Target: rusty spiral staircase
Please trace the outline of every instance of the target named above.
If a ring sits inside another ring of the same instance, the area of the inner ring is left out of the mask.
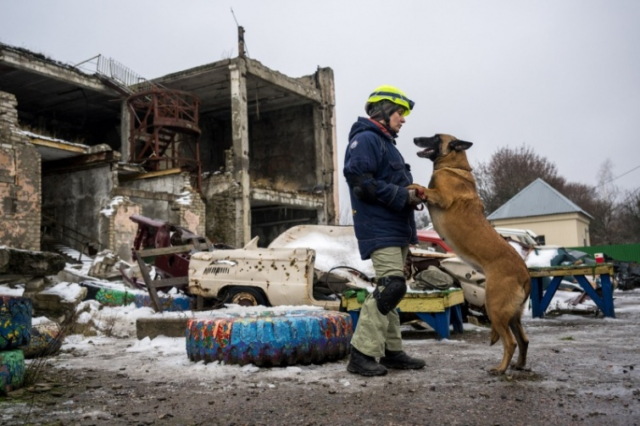
[[[194,95],[187,92],[151,86],[150,89],[136,93],[128,97],[127,102],[130,115],[129,162],[140,164],[148,171],[158,171],[179,168],[184,171],[188,171],[192,177],[191,182],[193,188],[200,192],[201,184],[201,166],[199,154],[199,137],[201,133],[198,122],[199,99]]]

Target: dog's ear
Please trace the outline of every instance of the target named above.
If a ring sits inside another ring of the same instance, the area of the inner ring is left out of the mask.
[[[469,149],[473,144],[473,143],[465,141],[459,140],[455,140],[450,143],[450,148],[456,151],[461,151]]]

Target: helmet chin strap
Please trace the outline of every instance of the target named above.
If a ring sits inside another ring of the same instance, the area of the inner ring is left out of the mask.
[[[396,136],[397,138],[397,133],[390,128],[390,117],[386,110],[382,110],[382,120],[384,120],[380,122],[383,126],[395,140]]]

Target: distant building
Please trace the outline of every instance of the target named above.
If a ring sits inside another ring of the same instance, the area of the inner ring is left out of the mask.
[[[590,246],[589,231],[589,226],[593,217],[541,179],[538,178],[491,214],[487,218],[493,226],[530,229],[547,245],[557,245],[569,247]]]

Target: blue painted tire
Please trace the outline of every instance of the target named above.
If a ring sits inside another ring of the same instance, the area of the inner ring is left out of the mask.
[[[180,295],[175,297],[171,296],[159,296],[158,298],[162,307],[163,311],[170,312],[178,312],[192,310],[195,308],[195,297],[194,297]],[[150,296],[145,294],[140,294],[135,296],[135,304],[137,308],[146,307],[154,307]]]
[[[149,295],[141,291],[129,292],[131,291],[106,288],[101,288],[96,292],[95,299],[102,304],[108,306],[125,306],[134,303],[137,308],[148,307],[154,307]],[[195,297],[191,297],[183,295],[174,296],[159,296],[158,298],[162,306],[163,311],[168,311],[168,312],[192,310],[195,308]]]
[[[28,298],[24,297],[4,296],[0,296],[0,351],[15,349],[21,346],[28,344],[31,334],[32,322],[32,301]]]
[[[265,366],[282,366],[298,364],[314,364],[341,359],[349,353],[350,343],[353,332],[352,320],[349,314],[335,311],[313,310],[270,311],[267,310],[245,315],[220,313],[217,317],[202,319],[192,319],[187,322],[186,339],[187,355],[191,361],[200,361],[209,362],[218,361],[230,364]]]
[[[26,372],[24,356],[21,350],[12,350],[0,352],[0,396],[5,396],[7,393],[20,388],[23,386]]]

